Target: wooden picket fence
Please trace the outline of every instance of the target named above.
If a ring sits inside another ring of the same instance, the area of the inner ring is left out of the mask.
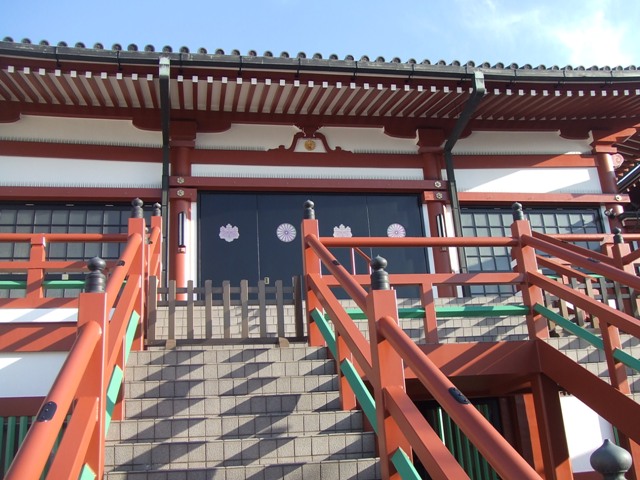
[[[285,286],[281,280],[275,281],[273,287],[260,280],[256,286],[249,286],[248,280],[241,280],[240,286],[232,286],[229,281],[223,281],[221,286],[214,287],[211,280],[205,281],[203,287],[195,287],[193,281],[188,281],[187,288],[177,288],[175,281],[169,281],[167,287],[159,287],[157,279],[153,276],[149,283],[149,296],[147,336],[148,345],[161,345],[174,346],[176,342],[195,343],[203,341],[225,343],[252,342],[271,342],[282,338],[301,339],[305,337],[303,320],[302,277],[293,277],[291,286]],[[285,306],[293,306],[293,318],[285,313]]]

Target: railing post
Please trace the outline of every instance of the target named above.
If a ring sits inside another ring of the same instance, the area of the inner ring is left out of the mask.
[[[320,346],[324,345],[324,340],[320,331],[312,318],[311,313],[316,309],[322,311],[322,307],[320,301],[310,287],[310,283],[306,277],[310,274],[321,274],[321,268],[320,259],[306,243],[306,237],[309,235],[314,235],[319,238],[319,229],[318,222],[315,217],[314,202],[307,200],[304,204],[304,211],[301,229],[302,233],[303,263],[303,267],[305,276],[306,290],[307,330],[309,346]]]
[[[157,277],[160,287],[165,286],[162,277],[162,249],[166,247],[162,243],[162,234],[160,233],[158,240],[160,247],[151,247],[154,249],[154,253],[153,257],[149,259],[150,264],[152,269],[149,274]],[[162,233],[162,229],[161,203],[155,203],[151,219],[151,229],[157,228]]]
[[[395,479],[400,478],[391,459],[398,448],[402,448],[405,454],[412,458],[412,451],[411,446],[395,421],[387,411],[385,399],[385,388],[395,386],[405,389],[404,365],[401,357],[388,341],[380,336],[378,328],[378,320],[383,317],[391,317],[398,323],[397,303],[395,291],[390,289],[388,273],[384,270],[388,262],[383,258],[378,256],[371,261],[371,290],[366,299],[369,334],[371,349],[372,373],[371,383],[374,389],[374,396],[376,404],[376,415],[378,430],[378,441],[382,478],[387,479]]]
[[[130,236],[136,233],[141,236],[142,242],[138,253],[134,259],[128,275],[129,279],[138,275],[140,284],[138,290],[138,294],[134,305],[134,309],[140,316],[140,320],[131,349],[134,351],[139,350],[144,350],[145,346],[146,317],[145,313],[145,293],[146,285],[144,285],[146,280],[145,275],[146,231],[146,227],[143,212],[143,201],[137,197],[130,203],[132,204],[131,217],[128,222],[128,235]]]
[[[590,458],[590,463],[594,470],[602,475],[604,480],[623,480],[626,478],[624,474],[632,467],[632,456],[624,449],[610,442],[610,439],[605,439],[603,445],[593,452]]]
[[[604,351],[611,384],[615,388],[628,395],[632,392],[629,384],[626,367],[623,363],[616,361],[613,357],[614,348],[622,349],[622,344],[618,327],[601,320],[600,325],[601,332],[604,345]],[[620,229],[615,227],[611,252],[618,268],[628,273],[635,275],[636,273],[633,264],[624,265],[623,257],[630,252],[629,245],[625,243]],[[628,451],[636,458],[640,458],[640,445],[620,432],[619,437],[619,441],[622,447]],[[631,302],[636,300],[629,298],[627,305],[618,305],[618,308],[633,316],[633,310],[631,307]],[[629,466],[631,477],[637,479],[640,477],[640,472],[637,465]],[[625,478],[615,476],[609,477],[604,478]]]
[[[44,264],[46,260],[46,239],[44,235],[35,235],[31,237],[30,245],[29,266],[27,272],[26,297],[30,299],[38,299],[44,297],[43,289],[44,273]]]
[[[522,235],[531,235],[531,228],[529,222],[525,219],[521,203],[515,203],[512,205],[514,222],[512,223],[511,228],[513,238],[518,241],[518,246],[512,248],[512,257],[516,262],[515,270],[524,276],[525,282],[522,287],[523,303],[530,308],[530,312],[527,316],[527,322],[528,334],[530,339],[539,338],[549,338],[549,332],[547,322],[543,316],[533,311],[533,308],[537,303],[544,304],[542,289],[528,282],[527,273],[531,271],[538,272],[538,266],[536,258],[535,249],[522,243]]]
[[[78,312],[78,331],[89,322],[97,322],[102,332],[101,338],[87,366],[87,374],[85,379],[78,388],[78,398],[83,397],[98,398],[98,410],[97,425],[93,432],[89,448],[88,447],[86,462],[96,474],[96,478],[102,478],[104,467],[104,459],[106,428],[105,422],[107,405],[106,398],[110,372],[106,372],[107,360],[106,350],[108,343],[109,326],[107,309],[106,278],[103,272],[106,266],[106,262],[97,256],[88,261],[87,266],[90,272],[85,279],[85,292],[80,294]]]

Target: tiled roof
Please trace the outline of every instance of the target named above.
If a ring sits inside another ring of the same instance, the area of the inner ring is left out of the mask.
[[[425,59],[419,62],[412,57],[403,62],[399,57],[395,57],[388,61],[383,56],[371,57],[364,55],[357,59],[352,55],[346,55],[342,60],[335,54],[330,54],[326,59],[319,52],[309,56],[304,52],[299,52],[294,56],[285,51],[276,56],[270,51],[266,51],[260,56],[256,50],[250,50],[244,54],[235,48],[228,53],[221,49],[217,49],[211,53],[206,49],[202,47],[193,52],[187,47],[183,46],[176,50],[168,45],[158,49],[153,45],[148,44],[141,48],[136,44],[132,43],[125,48],[117,42],[107,49],[104,44],[98,42],[91,47],[86,46],[83,42],[77,42],[72,46],[61,40],[54,47],[82,49],[95,51],[130,52],[140,52],[164,54],[182,54],[215,57],[255,57],[270,58],[324,60],[329,64],[333,61],[358,62],[393,65],[395,64],[436,66],[445,67],[457,67],[478,68],[496,70],[528,70],[552,72],[556,71],[569,72],[616,72],[627,71],[634,72],[639,69],[635,65],[621,66],[576,66],[568,65],[561,67],[557,65],[548,66],[542,65],[533,66],[529,64],[519,65],[515,63],[504,63],[500,62],[493,64],[487,62],[477,63],[473,61],[462,62],[455,60],[448,62],[441,60],[435,62]],[[12,37],[4,37],[3,42],[28,45],[36,45],[26,37],[19,42],[14,41]],[[37,45],[45,47],[54,46],[48,40],[42,40]]]

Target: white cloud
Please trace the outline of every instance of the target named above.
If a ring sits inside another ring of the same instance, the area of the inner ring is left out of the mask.
[[[633,63],[633,56],[628,46],[629,42],[627,38],[628,31],[624,24],[614,24],[606,18],[606,4],[599,4],[597,10],[589,12],[583,12],[577,21],[571,24],[560,27],[555,26],[546,30],[567,52],[570,65],[590,66],[594,64],[600,66],[615,66],[620,65],[627,66]]]

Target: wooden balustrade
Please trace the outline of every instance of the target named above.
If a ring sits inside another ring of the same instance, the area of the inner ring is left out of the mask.
[[[51,479],[96,477],[102,479],[104,467],[104,450],[106,433],[111,419],[122,418],[123,412],[121,392],[126,358],[130,350],[144,346],[144,330],[140,321],[144,314],[145,296],[144,279],[158,274],[161,244],[160,239],[161,219],[153,220],[150,234],[145,233],[145,220],[135,215],[129,221],[129,231],[125,238],[127,242],[122,256],[113,268],[105,283],[105,262],[96,258],[91,260],[86,292],[74,299],[78,310],[77,337],[34,423],[29,430],[5,478],[11,480],[46,477]],[[5,271],[15,271],[25,267],[36,272],[38,277],[50,267],[37,247],[37,259],[32,255],[29,262],[15,262],[11,270],[4,264]],[[66,425],[58,449],[54,449],[65,421]],[[40,298],[28,288],[27,299]],[[78,236],[74,241],[86,241],[87,237]],[[138,200],[134,205],[134,210],[142,205]],[[103,241],[103,236],[94,237],[98,241]],[[33,284],[42,283],[39,277]]]
[[[339,238],[319,237],[313,202],[307,202],[302,228],[307,296],[307,319],[309,332],[318,331],[324,339],[309,337],[310,344],[317,345],[325,341],[340,367],[342,406],[349,409],[360,404],[378,436],[383,478],[394,478],[401,472],[411,476],[412,449],[433,478],[467,478],[446,449],[433,449],[434,435],[405,392],[403,365],[416,376],[442,408],[502,478],[541,478],[538,474],[486,420],[429,359],[425,349],[416,345],[397,324],[402,315],[423,316],[426,344],[439,344],[436,319],[440,315],[434,301],[434,287],[438,285],[512,284],[522,297],[522,305],[508,305],[499,315],[524,315],[531,340],[548,338],[547,318],[552,317],[561,322],[563,310],[570,305],[578,324],[589,318],[591,328],[599,325],[603,339],[595,341],[605,349],[612,385],[623,397],[612,394],[616,404],[626,409],[633,408],[624,394],[629,393],[623,366],[636,367],[640,363],[622,351],[618,329],[640,339],[640,320],[609,305],[610,294],[619,305],[638,311],[635,291],[640,289],[640,283],[632,265],[640,256],[620,247],[615,235],[544,235],[532,232],[521,211],[515,212],[511,238]],[[415,285],[420,287],[422,308],[403,313],[398,310],[393,292],[376,290],[377,282],[365,275],[350,274],[328,250],[334,247],[357,249],[365,247],[457,247],[497,246],[511,247],[516,272],[483,272],[463,274],[393,274],[388,277],[392,286]],[[563,478],[572,474],[563,434],[549,433],[558,430],[550,423],[559,410],[557,392],[542,371],[533,375],[532,386],[538,421],[545,423],[541,434],[548,435],[549,445],[543,445],[544,471],[548,478]],[[350,314],[334,296],[331,287],[342,287],[360,308]],[[592,252],[569,242],[595,240],[614,242],[604,253]],[[622,443],[638,459],[636,431],[621,425]],[[368,318],[369,342],[353,322],[353,318]],[[539,273],[539,266],[553,270],[560,276],[553,279]],[[588,381],[602,382],[595,377],[580,375]],[[330,273],[321,275],[320,264]],[[547,411],[541,410],[548,399]],[[589,390],[580,388],[580,396]]]

